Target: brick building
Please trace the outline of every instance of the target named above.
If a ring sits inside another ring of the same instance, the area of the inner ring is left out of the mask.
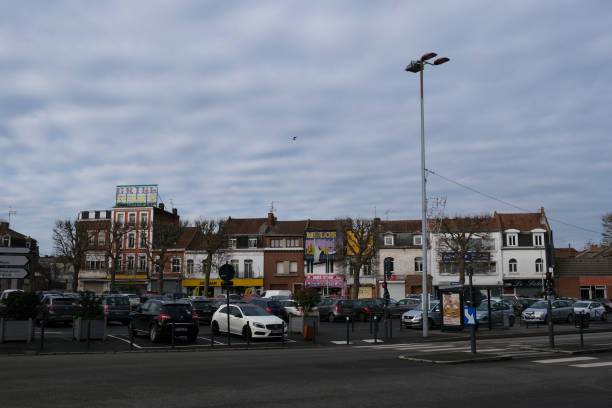
[[[559,248],[555,249],[556,264],[554,270],[555,291],[559,296],[574,297],[584,299],[607,298],[612,297],[612,247],[599,247],[594,244],[591,248],[581,251],[577,251],[571,248]]]

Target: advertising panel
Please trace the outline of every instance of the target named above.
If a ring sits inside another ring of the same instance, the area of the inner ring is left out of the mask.
[[[306,249],[304,258],[313,262],[314,265],[327,262],[328,260],[333,261],[336,253],[336,231],[307,231],[305,235],[305,247]]]
[[[305,280],[305,287],[319,287],[342,288],[344,285],[344,281],[343,277],[335,274],[328,274],[324,275],[306,275]]]
[[[443,305],[443,324],[446,326],[461,326],[461,320],[462,316],[461,309],[461,299],[459,293],[445,293],[442,295]]]
[[[152,206],[157,205],[158,187],[155,183],[150,185],[124,185],[116,186],[116,206]]]
[[[347,236],[347,255],[357,255],[361,251],[359,243],[360,241],[365,243],[365,236],[362,240],[360,235],[356,235],[354,232],[350,230],[346,232]],[[370,249],[373,244],[373,237],[368,238],[368,247],[365,251],[366,254],[368,254]]]

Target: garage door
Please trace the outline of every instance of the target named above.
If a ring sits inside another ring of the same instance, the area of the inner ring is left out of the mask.
[[[405,281],[397,281],[395,282],[387,282],[388,286],[389,293],[391,298],[397,300],[405,298]],[[379,288],[379,292],[382,298],[383,293],[384,295],[384,290],[381,285]]]

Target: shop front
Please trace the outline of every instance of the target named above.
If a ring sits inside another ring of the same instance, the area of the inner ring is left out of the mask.
[[[209,291],[207,295],[203,293],[203,288],[205,284],[205,280],[201,279],[182,279],[182,285],[186,290],[187,294],[194,296],[205,296],[214,297],[224,293],[225,289],[221,287],[222,279],[209,279]],[[232,279],[233,285],[230,289],[230,293],[243,294],[255,294],[263,291],[263,278],[237,278]]]
[[[345,297],[345,286],[344,277],[336,274],[307,274],[305,278],[305,288],[317,288],[322,296]]]

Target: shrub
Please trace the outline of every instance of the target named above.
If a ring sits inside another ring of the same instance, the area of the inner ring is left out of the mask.
[[[294,296],[294,299],[298,305],[303,311],[308,312],[312,310],[320,301],[320,295],[316,289],[307,289],[298,291]]]
[[[77,312],[76,316],[81,318],[90,320],[97,319],[102,319],[104,315],[102,307],[102,298],[97,296],[94,292],[86,291],[84,292],[79,292],[80,298],[80,307]]]
[[[5,319],[16,320],[26,320],[30,318],[36,318],[40,305],[40,300],[37,294],[30,292],[11,292],[5,300],[5,306],[2,310],[2,315]]]

